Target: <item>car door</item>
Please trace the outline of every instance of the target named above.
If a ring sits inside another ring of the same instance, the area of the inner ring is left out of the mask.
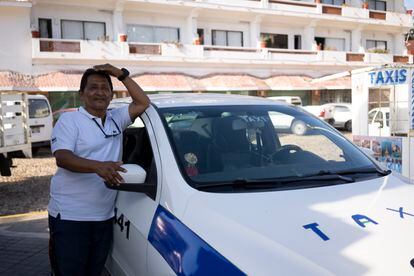
[[[371,136],[379,136],[380,132],[378,126],[379,128],[379,124],[374,124],[376,116],[378,112],[378,109],[372,109],[368,114],[368,135]]]
[[[112,275],[148,275],[147,268],[147,238],[158,203],[156,195],[148,195],[144,193],[119,191],[116,202],[116,217],[114,225],[114,240],[113,245],[107,265]],[[124,132],[124,154],[123,159],[124,163],[137,164],[141,166],[147,172],[146,184],[152,184],[157,185],[157,190],[161,189],[158,181],[161,171],[160,156],[152,127],[148,116],[145,112],[141,117],[142,121],[138,120]]]
[[[343,106],[337,105],[339,106],[335,106],[334,111],[334,119],[335,123],[334,123],[336,127],[344,127],[345,123],[351,119],[350,116],[350,110],[347,106]]]
[[[51,112],[51,108],[47,98],[43,97],[38,97],[30,98],[30,96],[28,102],[29,110],[29,123],[31,135],[31,143],[38,143],[43,142],[46,144],[50,142],[53,122],[53,120]]]

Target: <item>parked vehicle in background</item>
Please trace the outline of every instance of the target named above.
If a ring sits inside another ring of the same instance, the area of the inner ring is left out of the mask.
[[[348,103],[330,103],[322,105],[322,110],[320,116],[327,122],[336,128],[342,128],[348,131],[352,131],[352,105]]]
[[[379,108],[375,108],[369,111],[368,116],[368,132],[370,136],[390,136],[390,122],[389,124],[390,116],[390,108],[388,107],[383,107]]]
[[[306,110],[306,111],[319,118],[322,118],[323,116],[323,109],[321,105],[310,105],[306,106],[302,106],[302,108]]]
[[[10,156],[10,152],[21,151],[25,152],[31,157],[31,141],[29,131],[29,123],[27,94],[19,92],[0,92],[0,174],[3,176],[10,176],[11,174],[10,168],[12,164],[12,160]]]
[[[41,147],[46,146],[50,146],[50,142],[53,125],[53,120],[50,103],[46,97],[42,95],[28,95],[29,115],[29,123],[31,136],[32,150],[34,153]]]
[[[279,101],[285,102],[290,104],[295,105],[301,106],[302,104],[301,98],[297,96],[274,96],[272,97],[268,97],[268,99]]]

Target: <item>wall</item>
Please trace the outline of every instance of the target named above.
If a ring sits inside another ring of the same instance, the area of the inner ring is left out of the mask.
[[[389,51],[390,55],[391,54],[395,53],[394,39],[392,35],[390,34],[385,33],[375,32],[364,31],[362,34],[362,46],[365,50],[366,48],[366,41],[369,40],[378,40],[387,41],[387,47]]]
[[[105,10],[99,10],[95,8],[85,7],[75,7],[71,6],[38,4],[32,8],[31,23],[33,25],[38,26],[38,19],[43,18],[52,19],[52,28],[53,38],[61,38],[61,19],[72,20],[90,21],[101,22],[105,22],[106,35],[109,35],[111,40],[113,40],[112,15],[111,11]]]
[[[243,46],[246,47],[256,47],[256,45],[250,45],[250,36],[249,25],[248,23],[230,22],[214,22],[204,21],[203,19],[199,19],[197,23],[197,28],[203,28],[204,30],[204,39],[205,45],[212,45],[212,30],[222,30],[235,31],[239,31],[243,32]]]
[[[0,71],[4,70],[8,70],[26,73],[31,73],[31,47],[30,12],[30,8],[26,7],[8,7],[0,6]],[[9,29],[12,25],[12,31]]]
[[[351,47],[350,49],[351,43],[351,33],[344,30],[331,28],[315,28],[315,37],[334,38],[338,38],[345,39],[345,51],[351,51]]]
[[[125,11],[123,14],[124,27],[125,33],[127,29],[127,25],[131,24],[151,26],[172,27],[179,28],[180,36],[180,41],[182,41],[185,36],[186,28],[185,29],[186,23],[186,17],[172,16],[173,15],[166,16],[162,14],[158,14],[145,12],[145,13],[139,12],[141,13],[135,12],[129,12]]]
[[[262,33],[283,34],[287,34],[288,36],[288,49],[294,49],[294,36],[297,35],[301,35],[302,45],[302,49],[304,49],[304,30],[300,28],[277,27],[273,26],[266,25],[262,24],[260,32]]]

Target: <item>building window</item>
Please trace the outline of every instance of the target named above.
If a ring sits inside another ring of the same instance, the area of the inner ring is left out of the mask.
[[[345,39],[343,38],[329,38],[319,37],[315,37],[315,41],[319,50],[341,51],[345,51]]]
[[[212,33],[212,44],[215,45],[223,46],[242,47],[243,45],[243,33],[240,31],[231,31],[213,30]]]
[[[261,40],[267,41],[266,42],[266,47],[269,48],[288,49],[288,35],[282,34],[278,34],[262,33],[261,36]]]
[[[373,40],[368,40],[367,39],[366,44],[367,51],[371,52],[375,52],[386,53],[387,51],[387,41]]]
[[[154,26],[140,25],[127,25],[127,30],[128,40],[134,42],[152,43],[175,42],[179,42],[180,36],[179,28],[171,27]]]
[[[301,49],[302,49],[302,44],[301,35],[295,35],[294,38],[294,49],[298,50]]]
[[[369,0],[369,6],[368,4],[369,9],[373,10],[386,11],[386,1],[374,0]]]
[[[39,18],[39,27],[40,37],[43,38],[52,38],[52,24],[51,19],[49,19]]]
[[[204,45],[204,29],[197,29],[197,34],[200,40],[200,44],[203,45]]]
[[[323,4],[336,5],[340,6],[341,5],[345,3],[345,0],[322,0],[322,2]]]
[[[62,36],[63,39],[78,39],[93,40],[97,40],[102,38],[106,36],[105,22],[76,21],[74,20],[61,20]]]

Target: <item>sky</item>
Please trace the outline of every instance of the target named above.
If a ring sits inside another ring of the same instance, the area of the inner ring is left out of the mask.
[[[414,9],[414,0],[405,0],[405,5],[407,8],[408,9]]]

